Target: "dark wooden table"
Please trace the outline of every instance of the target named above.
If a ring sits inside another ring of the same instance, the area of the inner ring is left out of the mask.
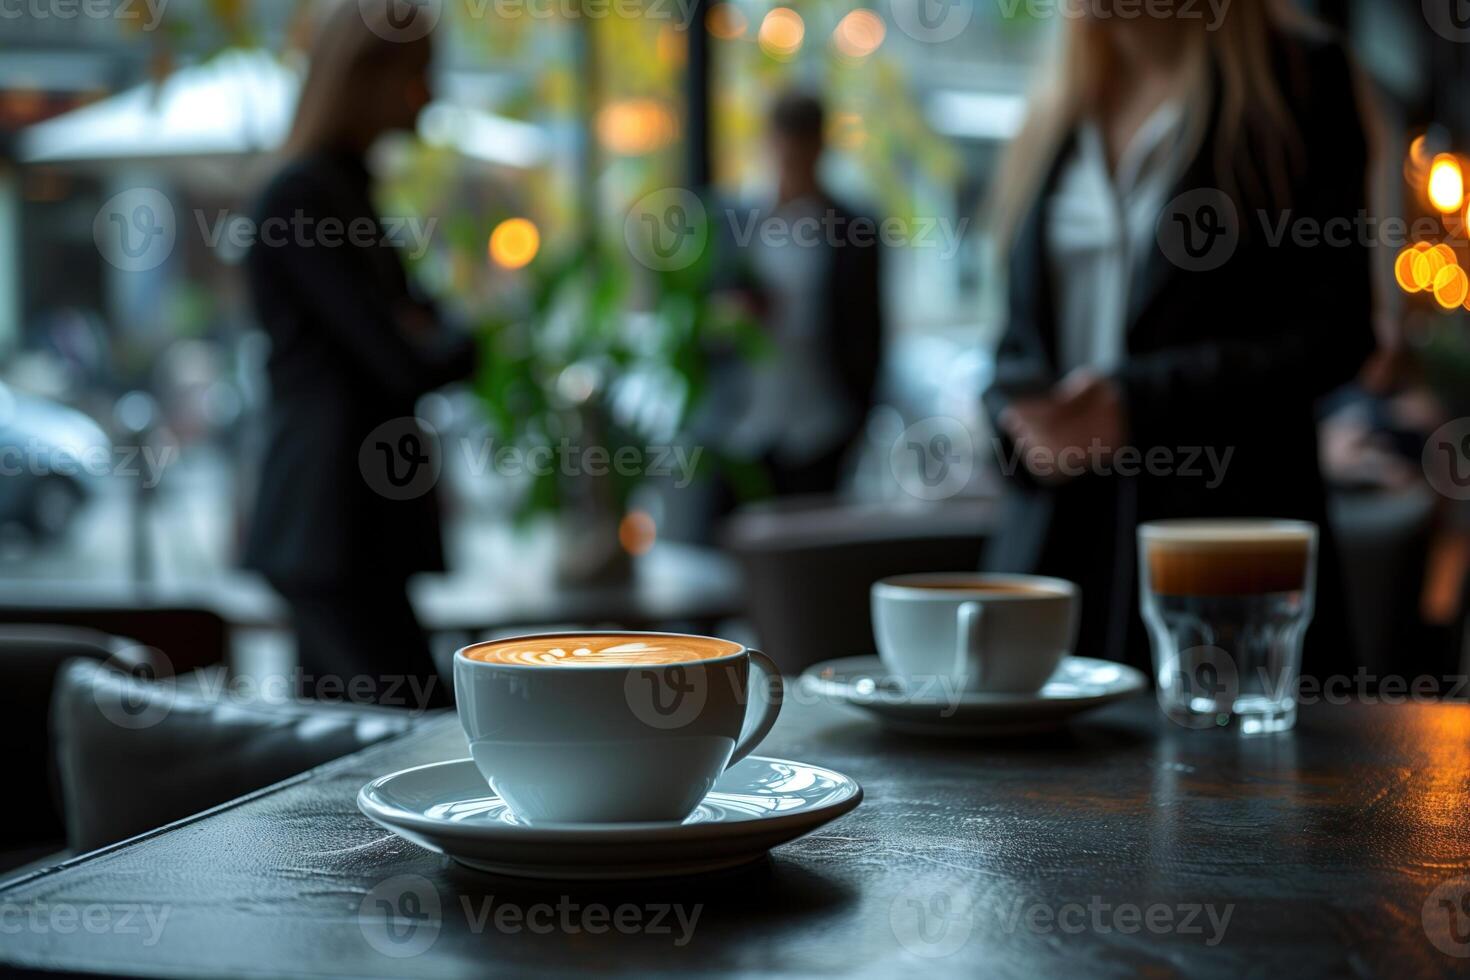
[[[598,972],[1000,977],[1171,976],[1263,977],[1464,975],[1470,964],[1470,739],[1470,706],[1353,706],[1308,707],[1295,734],[1251,740],[1173,728],[1142,698],[1104,710],[1054,736],[991,744],[922,742],[888,735],[867,719],[827,705],[791,704],[764,750],[830,765],[860,778],[868,795],[858,810],[756,866],[706,877],[635,884],[533,883],[479,875],[388,835],[357,813],[353,797],[365,780],[389,770],[458,755],[464,745],[452,718],[165,829],[0,889],[0,959],[17,967],[190,976],[494,976]],[[387,942],[375,901],[386,896],[422,925],[400,945]]]

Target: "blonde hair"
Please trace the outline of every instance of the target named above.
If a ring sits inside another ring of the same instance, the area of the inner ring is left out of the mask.
[[[1193,159],[1208,134],[1212,101],[1218,96],[1220,113],[1215,123],[1215,180],[1223,190],[1267,195],[1280,202],[1287,198],[1290,179],[1302,153],[1299,131],[1285,99],[1273,60],[1271,37],[1276,30],[1311,30],[1316,26],[1286,0],[1233,0],[1215,29],[1179,30],[1186,125],[1183,137],[1186,159]],[[990,216],[999,241],[1008,243],[1050,169],[1049,164],[1077,122],[1096,109],[1117,56],[1105,35],[1106,26],[1074,16],[1068,20],[1050,70],[1042,69],[1041,77],[1051,83],[1033,92],[1026,119],[1003,159],[990,199]]]
[[[428,37],[410,41],[390,40],[395,34],[386,14],[388,2],[363,4],[355,0],[339,0],[318,28],[311,47],[309,65],[283,152],[293,156],[322,150],[339,149],[352,143],[360,114],[364,78],[393,60],[414,57],[427,58]]]

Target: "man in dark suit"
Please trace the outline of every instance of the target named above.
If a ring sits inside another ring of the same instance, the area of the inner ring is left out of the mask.
[[[723,247],[733,250],[743,283],[771,343],[766,358],[737,366],[738,392],[720,406],[719,438],[729,452],[762,462],[776,495],[833,493],[837,488],[848,453],[861,434],[874,396],[881,360],[883,337],[879,227],[876,222],[845,207],[822,184],[817,169],[825,149],[825,113],[821,101],[796,91],[778,97],[768,115],[767,142],[775,174],[775,200],[767,207],[727,210],[718,223]]]

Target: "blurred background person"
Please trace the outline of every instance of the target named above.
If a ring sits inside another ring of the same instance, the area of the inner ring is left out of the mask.
[[[410,128],[429,99],[430,39],[398,43],[386,26],[372,30],[373,8],[348,0],[331,11],[317,38],[280,169],[263,192],[253,216],[262,233],[248,256],[249,287],[261,324],[271,340],[269,433],[245,555],[245,565],[261,572],[289,604],[308,695],[325,674],[343,681],[368,674],[380,697],[394,678],[410,675],[427,685],[435,675],[428,644],[405,592],[409,574],[444,568],[439,509],[433,488],[420,482],[434,447],[413,419],[416,398],[472,371],[472,345],[442,329],[433,307],[416,292],[372,202],[372,183],[364,157],[380,134]],[[371,227],[371,234],[319,240],[323,222],[336,220],[338,228]],[[437,681],[429,688],[431,704],[447,703],[448,694]]]
[[[1340,45],[1280,2],[1236,0],[1217,25],[1182,16],[1117,17],[1101,0],[1067,23],[1058,64],[1034,99],[997,184],[996,215],[1008,253],[1008,314],[986,407],[1020,457],[986,561],[991,569],[1057,575],[1082,584],[1084,601],[1078,653],[1143,664],[1149,654],[1138,613],[1135,530],[1139,522],[1169,517],[1256,516],[1309,519],[1323,528],[1317,607],[1308,649],[1351,661],[1319,463],[1314,406],[1318,398],[1351,379],[1374,348],[1368,248],[1361,241],[1309,247],[1274,233],[1282,221],[1323,226],[1330,218],[1356,219],[1365,209],[1368,152],[1352,69]],[[1069,451],[1086,471],[1055,472]],[[1216,467],[1195,449],[1214,450]],[[1115,474],[1131,458],[1133,475]]]
[[[724,441],[734,455],[761,462],[774,495],[834,494],[871,408],[881,362],[884,331],[878,224],[840,201],[825,187],[818,173],[825,149],[826,112],[820,99],[793,89],[776,97],[767,115],[765,140],[774,184],[774,200],[738,212],[739,219],[716,231],[734,237],[741,285],[770,342],[766,357],[729,366],[740,391],[727,402],[712,405],[715,424],[724,429]]]

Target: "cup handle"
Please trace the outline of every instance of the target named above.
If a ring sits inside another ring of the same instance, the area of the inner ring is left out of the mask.
[[[747,698],[748,702],[746,724],[750,733],[739,739],[727,764],[727,769],[750,754],[768,734],[778,717],[784,697],[784,684],[781,673],[772,660],[762,652],[751,649],[748,653],[752,676],[747,682]],[[762,683],[769,692],[769,697],[763,698],[759,709],[762,713],[753,725],[750,724],[750,711],[756,700],[754,693],[756,689],[753,675],[758,671],[762,676]]]
[[[972,687],[979,683],[983,674],[983,627],[984,619],[983,604],[973,601],[967,601],[960,604],[956,609],[958,636],[954,674],[965,681],[966,685]]]

